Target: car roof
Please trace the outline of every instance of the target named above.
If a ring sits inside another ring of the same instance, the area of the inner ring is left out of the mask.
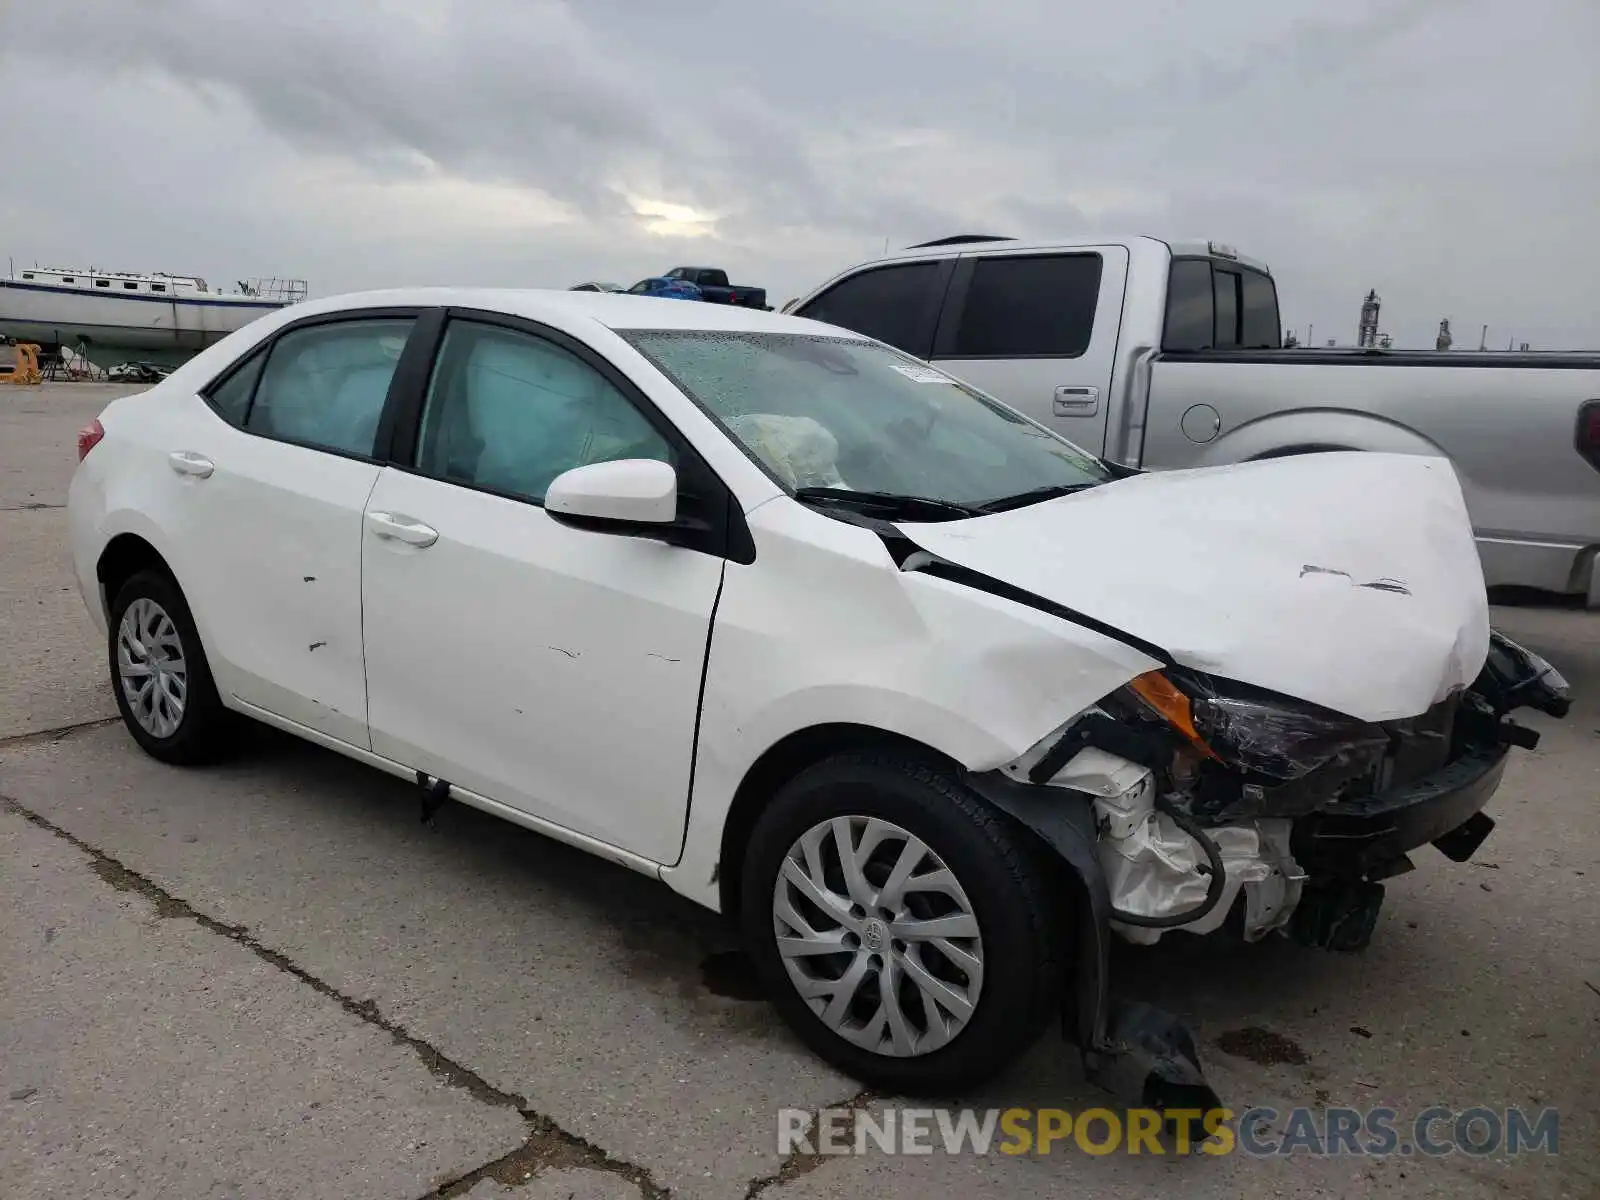
[[[373,307],[458,307],[496,312],[570,328],[573,323],[591,323],[613,331],[654,329],[825,334],[864,340],[859,334],[798,317],[737,306],[614,293],[545,289],[455,288],[428,287],[350,293],[305,301],[283,310],[291,319]]]
[[[991,238],[981,235],[954,235],[958,240],[943,238],[917,244],[852,266],[846,274],[862,267],[908,261],[992,255],[1019,255],[1142,243],[1167,247],[1175,257],[1216,257],[1221,261],[1231,261],[1271,274],[1265,263],[1238,253],[1217,255],[1210,240],[1160,238],[1138,234],[1122,236],[1104,236],[1062,237],[1040,240],[1021,240],[998,235]]]

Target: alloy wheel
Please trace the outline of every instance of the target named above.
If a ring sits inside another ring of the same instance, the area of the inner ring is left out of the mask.
[[[897,1057],[920,1056],[946,1046],[972,1019],[983,985],[983,940],[971,904],[953,872],[933,850],[904,827],[882,819],[846,815],[817,823],[793,843],[781,863],[773,894],[773,929],[782,962],[792,983],[817,1017],[835,1034],[873,1053]]]
[[[131,712],[138,725],[155,738],[170,738],[182,723],[188,692],[188,667],[178,630],[168,612],[154,600],[141,595],[128,605],[119,624],[116,646],[118,681]]]

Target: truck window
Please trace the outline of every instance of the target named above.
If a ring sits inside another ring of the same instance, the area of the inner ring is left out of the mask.
[[[1214,317],[1215,307],[1210,262],[1205,259],[1174,259],[1171,264],[1162,348],[1167,351],[1182,352],[1209,349],[1214,345]]]
[[[889,344],[922,359],[931,354],[933,331],[942,297],[944,263],[929,261],[877,268],[850,276],[795,311],[796,315],[836,325]]]
[[[1240,345],[1239,332],[1239,302],[1240,278],[1237,272],[1213,267],[1212,278],[1215,303],[1215,336],[1212,344],[1215,349],[1235,349]]]
[[[1246,269],[1241,271],[1240,345],[1247,349],[1282,348],[1282,333],[1275,285],[1271,277],[1259,272]]]
[[[1014,257],[977,258],[949,357],[987,358],[1078,357],[1087,349],[1093,329],[1102,265],[1099,253]]]

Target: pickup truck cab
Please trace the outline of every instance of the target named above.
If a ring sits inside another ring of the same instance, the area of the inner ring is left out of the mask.
[[[786,307],[796,315],[853,329],[937,364],[1111,462],[1143,469],[1185,468],[1331,450],[1410,453],[1451,459],[1469,504],[1487,584],[1524,586],[1600,600],[1600,355],[1282,348],[1277,288],[1268,267],[1215,242],[1170,242],[1150,237],[1037,243],[957,236],[848,269]]]
[[[702,299],[706,301],[762,310],[768,309],[765,289],[746,285],[732,285],[725,271],[719,268],[679,266],[666,273],[665,278],[689,282],[699,287]]]

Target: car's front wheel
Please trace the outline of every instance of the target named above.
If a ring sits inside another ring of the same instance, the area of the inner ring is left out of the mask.
[[[760,976],[779,1010],[816,1053],[872,1088],[909,1093],[947,1093],[974,1085],[1002,1070],[1035,1038],[1060,1001],[1063,953],[1057,897],[1033,839],[970,792],[954,774],[909,756],[852,753],[812,766],[784,786],[758,820],[746,852],[740,902],[745,937]]]
[[[146,570],[133,575],[119,587],[109,610],[109,668],[117,705],[127,728],[141,747],[158,760],[183,764],[211,760],[228,747],[229,715],[219,697],[187,603],[176,583],[162,571]]]

